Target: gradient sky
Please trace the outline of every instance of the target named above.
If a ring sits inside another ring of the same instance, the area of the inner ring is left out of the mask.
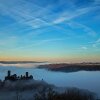
[[[42,61],[46,61],[77,62],[87,62],[91,61],[96,62],[100,61],[100,0],[0,0],[0,60],[29,60]]]

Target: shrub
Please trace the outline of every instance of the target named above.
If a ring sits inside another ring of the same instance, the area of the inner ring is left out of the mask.
[[[35,95],[35,100],[96,100],[96,96],[92,93],[88,91],[85,91],[74,88],[73,89],[69,89],[62,93],[59,93],[55,91],[51,88],[42,88],[42,90],[38,91]]]

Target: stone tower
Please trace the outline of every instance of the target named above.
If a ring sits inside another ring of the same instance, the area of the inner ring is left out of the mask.
[[[9,69],[8,71],[8,77],[12,76],[11,75],[11,71]]]
[[[28,79],[29,75],[28,77],[28,72],[26,72],[26,76]]]

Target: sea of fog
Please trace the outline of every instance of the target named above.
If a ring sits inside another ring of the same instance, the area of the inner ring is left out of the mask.
[[[34,64],[29,67],[26,63],[26,66],[24,67],[23,68],[21,64],[21,66],[14,64],[16,65],[0,65],[0,78],[2,81],[7,74],[7,71],[10,70],[11,70],[11,73],[14,74],[16,73],[18,75],[23,75],[26,73],[24,72],[29,72],[29,74],[32,74],[34,78],[34,79],[38,80],[42,80],[42,79],[47,82],[51,84],[53,84],[57,86],[64,87],[77,87],[81,89],[86,89],[91,91],[99,95],[97,96],[100,96],[100,71],[87,71],[71,72],[72,73],[59,72],[49,71],[45,69],[41,69],[35,68],[39,65],[38,64]]]

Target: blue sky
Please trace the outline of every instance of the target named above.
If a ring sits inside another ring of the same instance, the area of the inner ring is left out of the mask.
[[[0,59],[3,60],[35,60],[61,62],[76,62],[91,61],[95,62],[96,61],[100,61],[100,0],[0,0],[0,56],[1,54]]]

